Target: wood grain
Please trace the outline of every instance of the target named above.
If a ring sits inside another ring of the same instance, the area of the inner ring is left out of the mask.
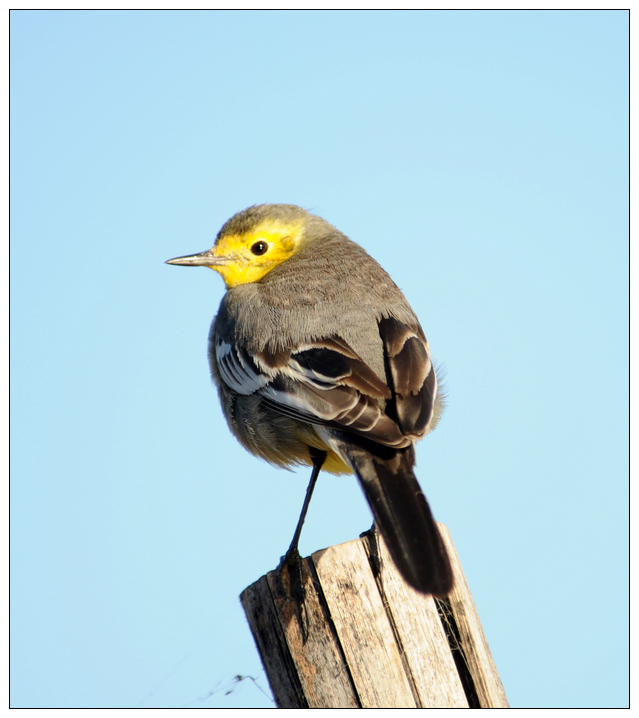
[[[279,708],[418,707],[509,707],[450,534],[444,526],[439,525],[453,568],[456,584],[447,599],[437,601],[410,588],[399,574],[382,540],[374,534],[317,552],[301,562],[299,572],[273,570],[242,592],[241,601]]]
[[[440,524],[439,528],[450,557],[455,578],[455,584],[452,593],[448,596],[459,634],[461,645],[481,708],[509,708],[508,702],[488,645],[481,623],[448,528]]]
[[[404,656],[407,672],[412,680],[421,706],[426,708],[449,707],[468,708],[468,702],[454,662],[433,596],[419,593],[406,583],[397,570],[383,541],[377,535],[363,539],[365,547],[375,540],[375,547],[381,561],[378,585],[385,605],[395,629],[397,641]]]
[[[267,577],[275,607],[307,704],[308,708],[355,708],[360,706],[334,627],[309,570],[309,559],[302,561],[302,578],[304,589],[304,600],[301,607],[284,587],[277,572],[270,572]]]
[[[362,707],[379,707],[384,708],[417,707],[411,686],[404,670],[399,650],[364,549],[361,542],[357,540],[314,553],[312,557],[336,631],[343,649]]]
[[[263,576],[241,594],[240,599],[269,680],[272,691],[278,706],[283,708],[304,707],[308,705],[291,655],[272,599],[266,576]]]

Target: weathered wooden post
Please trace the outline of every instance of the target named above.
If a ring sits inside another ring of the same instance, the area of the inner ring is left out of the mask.
[[[302,561],[303,592],[295,592],[284,586],[280,575],[273,570],[246,589],[240,597],[278,706],[283,707],[509,707],[449,532],[439,524],[453,567],[456,584],[450,596],[442,600],[420,594],[403,582],[381,540],[372,531],[355,541],[321,550]]]

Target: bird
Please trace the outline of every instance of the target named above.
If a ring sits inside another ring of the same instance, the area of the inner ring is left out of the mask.
[[[444,403],[428,343],[413,309],[388,273],[361,247],[321,217],[293,204],[257,204],[237,213],[222,226],[210,250],[167,260],[166,264],[209,267],[221,275],[227,288],[210,328],[207,347],[211,373],[229,429],[248,452],[277,467],[313,466],[301,516],[287,558],[297,552],[297,542],[319,472],[355,474],[371,509],[375,523],[401,576],[418,592],[445,598],[453,588],[453,577],[449,557],[427,501],[415,475],[415,444],[438,425]]]

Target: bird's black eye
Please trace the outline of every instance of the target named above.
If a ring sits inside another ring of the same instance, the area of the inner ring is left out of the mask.
[[[255,255],[259,256],[265,254],[268,249],[268,244],[264,241],[261,240],[254,243],[251,247],[251,252]]]

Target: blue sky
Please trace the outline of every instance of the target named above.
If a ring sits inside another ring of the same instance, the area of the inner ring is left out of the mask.
[[[244,588],[276,565],[291,539],[309,472],[276,470],[245,453],[226,429],[208,373],[205,338],[225,288],[214,272],[165,266],[164,259],[208,249],[224,220],[248,205],[265,202],[294,202],[324,217],[362,245],[386,268],[412,304],[447,378],[449,406],[439,428],[419,445],[417,473],[437,517],[452,533],[509,701],[515,707],[619,707],[628,705],[627,663],[628,433],[628,17],[627,11],[209,12],[11,12],[11,692],[12,706],[101,707],[271,707],[268,685],[237,598]],[[322,475],[301,540],[302,554],[353,539],[370,525],[370,514],[354,478]]]

